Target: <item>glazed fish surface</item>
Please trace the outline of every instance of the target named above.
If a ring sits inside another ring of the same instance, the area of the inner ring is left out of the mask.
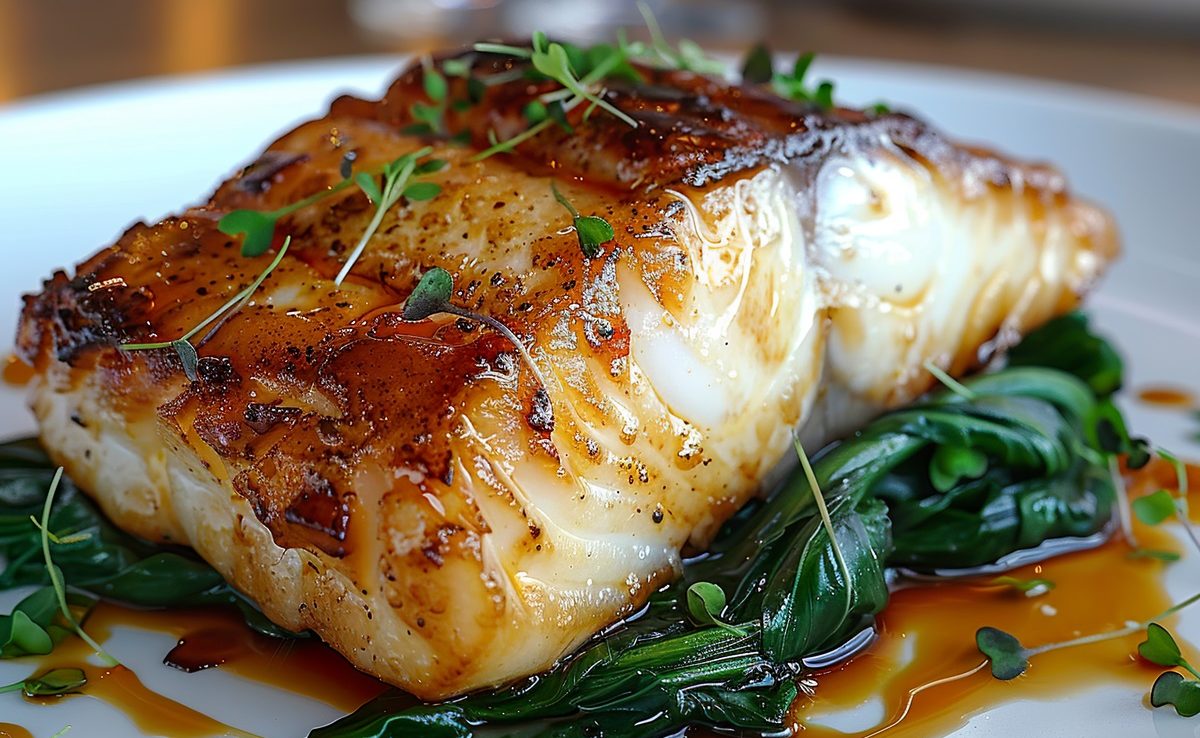
[[[286,629],[311,629],[360,668],[426,699],[443,698],[543,670],[605,626],[632,613],[749,498],[766,490],[790,468],[794,430],[811,450],[930,388],[929,361],[957,376],[974,369],[1046,319],[1073,308],[1118,251],[1113,225],[1103,212],[1070,196],[1058,171],[954,143],[909,115],[820,108],[684,71],[639,68],[641,83],[612,81],[603,99],[638,124],[583,106],[510,151],[480,158],[480,152],[527,129],[526,104],[556,86],[511,74],[524,62],[498,53],[459,57],[487,87],[452,76],[438,136],[413,131],[413,113],[431,105],[419,63],[402,74],[379,102],[340,97],[326,116],[291,130],[199,207],[158,223],[134,225],[115,243],[25,298],[17,352],[37,370],[29,392],[45,446],[118,525],[148,539],[189,545]],[[217,222],[233,209],[272,211],[338,185],[352,168],[365,173],[426,146],[448,166],[424,178],[442,188],[432,199],[403,198],[387,212],[343,284],[334,281],[376,211],[363,189],[349,186],[279,219],[271,252],[249,258]],[[406,299],[433,267],[453,275],[452,303],[510,328],[538,370],[533,372],[509,337],[482,322],[440,312],[418,322],[402,318]],[[263,273],[287,237],[291,246],[247,303],[197,338],[194,370],[172,350],[129,351],[121,344],[176,340]],[[581,215],[605,218],[616,235],[588,256],[554,187]]]

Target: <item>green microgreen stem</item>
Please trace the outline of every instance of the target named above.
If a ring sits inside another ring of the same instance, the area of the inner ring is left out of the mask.
[[[793,445],[798,456],[806,478],[822,519],[822,523],[830,539],[830,544],[836,560],[846,582],[851,582],[851,576],[841,548],[836,536],[836,532],[823,495],[808,457],[801,443],[797,433],[793,433]]]
[[[480,161],[498,153],[512,151],[517,146],[534,137],[555,123],[554,119],[548,117],[512,137],[495,143],[488,148],[472,157],[472,161]],[[563,113],[568,112],[583,102],[582,98],[576,97],[563,104]]]
[[[49,529],[49,521],[53,500],[63,474],[63,468],[59,466],[53,477],[43,507],[41,522],[41,546],[46,569],[56,596],[62,616],[70,624],[77,635],[91,647],[108,667],[120,666],[121,662],[111,655],[85,632],[67,603],[65,586],[60,570],[54,565],[50,549],[50,539],[47,533]]]
[[[118,348],[124,351],[151,350],[167,348],[175,348],[184,362],[185,373],[190,380],[197,381],[195,361],[196,350],[190,343],[192,338],[215,321],[219,321],[201,340],[198,344],[203,345],[235,314],[247,303],[265,280],[280,264],[290,245],[292,237],[288,236],[272,261],[255,279],[251,284],[236,294],[213,313],[178,338],[170,341],[120,344]]]
[[[1026,649],[1026,657],[1029,658],[1046,652],[1087,645],[1123,637],[1131,635],[1145,629],[1152,623],[1165,618],[1195,603],[1200,600],[1200,593],[1197,593],[1168,608],[1154,617],[1141,621],[1129,621],[1124,627],[1110,631],[1083,636],[1065,641],[1053,643]]]
[[[335,278],[334,283],[339,287],[352,270],[356,262],[379,227],[386,212],[399,198],[405,184],[416,167],[415,156],[405,162],[396,176],[390,177],[385,177],[386,181],[380,199],[376,204],[375,214],[352,251],[346,262]],[[430,149],[423,149],[426,153]]]
[[[529,48],[502,44],[483,42],[478,42],[473,45],[473,49],[479,52],[501,54],[527,59],[531,57],[534,52]]]
[[[1189,487],[1186,467],[1178,457],[1164,449],[1160,448],[1156,449],[1158,455],[1172,465],[1176,474],[1175,514],[1195,549],[1200,553],[1200,539],[1190,522],[1188,500]]]
[[[935,364],[929,358],[922,364],[925,369],[950,391],[966,400],[971,401],[976,400],[976,393],[972,390],[959,382]]]

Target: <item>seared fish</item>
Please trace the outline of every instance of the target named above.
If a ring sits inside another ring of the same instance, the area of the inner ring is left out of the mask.
[[[812,448],[929,389],[928,359],[956,375],[971,370],[1045,320],[1076,305],[1118,250],[1113,225],[1103,212],[1070,196],[1058,171],[952,143],[912,116],[814,108],[686,72],[642,69],[644,84],[613,84],[605,99],[640,123],[635,129],[602,111],[573,110],[574,132],[551,127],[510,153],[474,160],[480,150],[525,129],[524,104],[554,85],[523,80],[490,86],[481,102],[445,113],[446,130],[467,133],[469,145],[409,133],[412,103],[425,101],[419,64],[402,74],[380,102],[341,97],[326,116],[288,132],[203,204],[153,225],[135,224],[117,241],[25,299],[17,350],[37,371],[30,397],[47,449],[120,526],[149,539],[190,545],[286,629],[312,629],[360,668],[426,699],[442,698],[543,670],[677,575],[684,553],[702,549],[724,520],[786,472],[795,428]],[[348,152],[362,172],[428,145],[450,165],[433,176],[442,194],[392,208],[344,285],[332,282],[375,211],[363,192],[350,187],[280,220],[274,247],[290,234],[291,249],[250,301],[199,347],[198,379],[190,382],[173,350],[123,351],[119,343],[177,339],[254,279],[274,256],[242,257],[239,240],[218,232],[217,221],[233,209],[273,210],[336,184]],[[508,339],[480,323],[440,314],[418,323],[401,319],[402,306],[424,272],[443,267],[455,277],[454,304],[496,318],[520,337],[544,378],[549,400]],[[551,183],[583,214],[604,217],[617,237],[586,257]],[[471,61],[478,76],[508,72],[518,60],[479,54]],[[455,78],[450,97],[466,99],[465,80]]]

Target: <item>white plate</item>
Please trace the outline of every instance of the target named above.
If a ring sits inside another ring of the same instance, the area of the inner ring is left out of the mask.
[[[33,290],[56,267],[72,264],[111,241],[137,216],[151,221],[205,196],[240,163],[250,159],[275,135],[302,119],[321,113],[335,92],[355,91],[377,96],[400,63],[394,58],[371,58],[246,69],[218,75],[146,81],[39,98],[0,109],[0,230],[5,258],[0,280],[0,346],[11,345],[20,293]],[[1033,81],[908,65],[825,59],[814,71],[838,81],[839,99],[861,104],[883,99],[913,111],[963,139],[981,141],[1023,157],[1052,159],[1068,173],[1075,190],[1111,206],[1122,225],[1128,252],[1090,303],[1100,328],[1114,336],[1129,360],[1129,386],[1166,381],[1200,393],[1200,259],[1195,244],[1200,203],[1200,112],[1149,100]],[[297,736],[337,716],[329,706],[211,670],[188,676],[160,665],[170,637],[131,630],[118,630],[110,649],[153,689],[237,727],[264,736]],[[1042,735],[1200,735],[1200,722],[1179,720],[1166,710],[1147,711],[1140,695],[1125,688],[1104,687],[1055,702],[1013,702],[976,717],[955,736]],[[73,723],[79,736],[136,736],[128,719],[94,699],[73,699],[51,708],[35,707],[7,694],[0,697],[0,719],[26,725],[40,738]],[[1200,448],[1186,439],[1196,429],[1183,414],[1129,403],[1126,408],[1136,430],[1192,458],[1200,457]],[[19,392],[0,389],[0,436],[22,435],[34,429]],[[1175,595],[1191,593],[1187,582],[1200,581],[1200,568],[1186,562],[1172,567],[1168,584]],[[0,684],[27,676],[27,665],[0,661]],[[1200,614],[1188,614],[1179,630],[1195,642],[1200,638]],[[19,594],[0,595],[0,611],[8,611]]]

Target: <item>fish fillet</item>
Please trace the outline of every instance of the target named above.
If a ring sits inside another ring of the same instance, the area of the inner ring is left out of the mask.
[[[409,134],[412,103],[425,101],[419,64],[404,72],[379,102],[340,97],[326,116],[287,133],[204,203],[156,224],[135,224],[115,243],[25,298],[17,350],[37,371],[29,393],[45,446],[118,525],[148,539],[190,545],[281,626],[314,631],[359,667],[426,699],[442,698],[543,670],[677,575],[683,554],[703,548],[723,520],[786,473],[793,428],[814,448],[930,388],[927,360],[957,375],[971,370],[1042,322],[1075,306],[1118,251],[1114,227],[1104,212],[1070,196],[1058,171],[954,143],[909,115],[818,109],[687,72],[642,69],[643,84],[613,83],[605,99],[640,123],[635,129],[598,109],[568,132],[553,127],[509,153],[475,161],[475,153],[526,128],[521,108],[554,85],[521,80],[490,86],[481,101],[446,111],[445,126],[470,142]],[[189,381],[173,350],[122,352],[119,343],[176,339],[253,280],[274,256],[242,257],[239,240],[217,231],[217,221],[233,208],[276,209],[338,183],[347,152],[364,172],[427,145],[450,165],[433,176],[441,195],[392,207],[344,285],[332,282],[375,211],[363,192],[351,187],[281,219],[274,247],[290,234],[292,247],[248,303],[199,346],[198,381]],[[445,315],[409,323],[399,313],[423,272],[443,267],[455,277],[453,303],[504,322],[523,342],[545,379],[550,408],[538,403],[539,382],[506,338],[482,324]],[[605,217],[617,238],[586,258],[551,183],[583,214]],[[520,62],[506,56],[471,56],[476,75],[504,74]],[[453,79],[450,97],[467,99],[464,80]]]

